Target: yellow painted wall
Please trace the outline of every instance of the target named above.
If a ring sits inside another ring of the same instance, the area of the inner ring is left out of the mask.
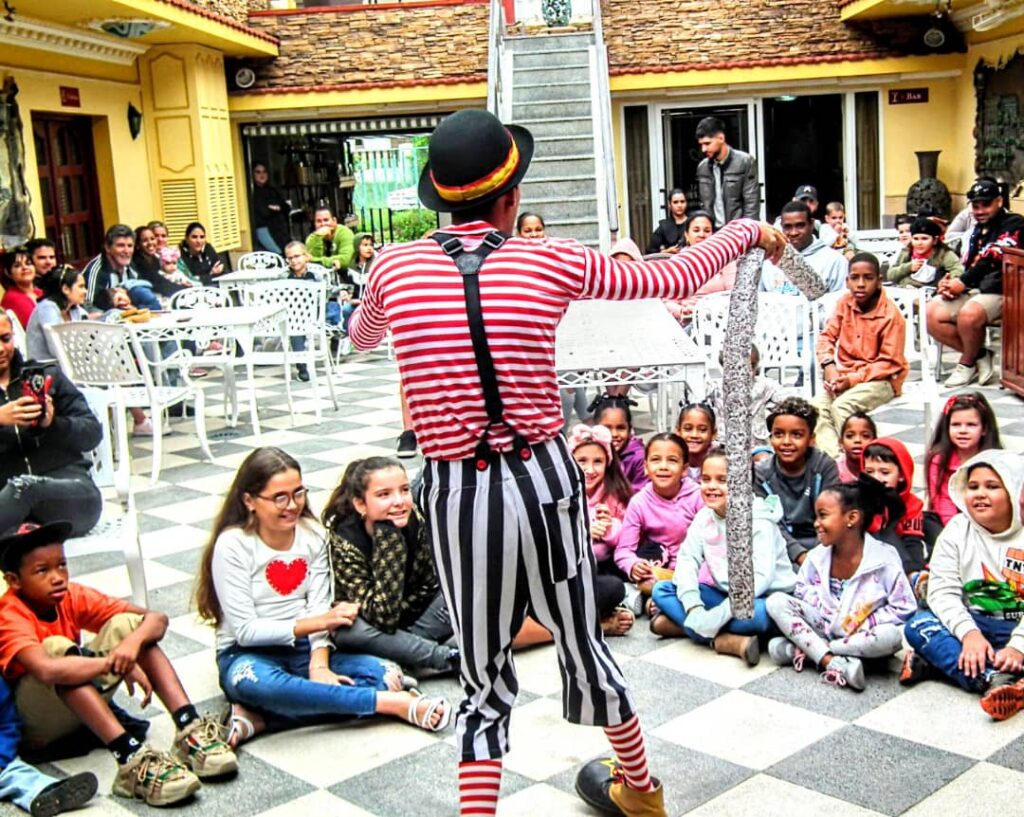
[[[145,103],[145,126],[154,147],[149,156],[158,216],[166,222],[174,240],[184,235],[185,226],[192,221],[203,222],[211,244],[220,251],[237,248],[240,243],[238,210],[236,206],[235,167],[222,55],[211,49],[191,44],[151,48],[140,61]]]
[[[940,150],[938,177],[955,193],[967,191],[973,174],[973,148],[967,150],[955,124],[958,120],[959,107],[964,104],[960,89],[963,76],[942,79],[920,80],[884,86],[881,90],[881,117],[883,156],[883,217],[892,217],[905,211],[906,191],[919,177],[917,158],[914,151]],[[890,105],[888,99],[890,89],[927,88],[930,100],[926,103]]]
[[[121,222],[134,225],[150,220],[154,215],[147,152],[147,141],[145,131],[133,142],[128,131],[127,110],[129,102],[141,109],[141,91],[137,83],[122,83],[62,75],[0,65],[0,77],[13,75],[19,87],[18,103],[24,123],[26,156],[26,179],[32,200],[31,207],[38,234],[42,234],[43,217],[36,156],[31,123],[31,115],[43,113],[92,117],[102,219],[105,225]],[[61,85],[77,87],[80,93],[81,108],[65,108],[60,105],[59,89]]]

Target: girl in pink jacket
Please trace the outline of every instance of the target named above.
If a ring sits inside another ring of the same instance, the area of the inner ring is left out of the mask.
[[[668,432],[654,435],[647,444],[645,451],[645,466],[650,483],[632,497],[628,505],[614,554],[615,563],[623,575],[635,584],[644,595],[649,595],[655,581],[672,578],[679,548],[696,513],[703,505],[697,484],[687,476],[687,445],[677,434]]]
[[[614,450],[611,432],[602,425],[588,426],[580,424],[571,429],[568,442],[574,458],[584,474],[592,548],[598,569],[595,578],[597,604],[605,635],[624,635],[634,623],[634,613],[620,605],[625,595],[624,583],[618,575],[612,556],[619,537],[626,508],[632,494],[632,488],[622,470]]]

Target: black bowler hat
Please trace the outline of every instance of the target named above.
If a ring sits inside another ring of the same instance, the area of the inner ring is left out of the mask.
[[[424,206],[434,211],[455,213],[475,208],[495,199],[518,185],[525,175],[533,154],[534,146],[533,137],[527,129],[514,125],[504,126],[492,113],[477,109],[466,109],[446,117],[435,129],[430,138],[427,163],[420,177],[418,195]]]
[[[25,523],[16,530],[10,532],[0,540],[0,563],[6,571],[16,571],[24,555],[39,547],[55,544],[63,544],[70,536],[72,529],[71,523],[66,521],[57,521],[40,526],[32,523]]]
[[[998,184],[988,180],[981,180],[975,182],[967,193],[967,198],[970,202],[981,201],[991,201],[1002,194]]]

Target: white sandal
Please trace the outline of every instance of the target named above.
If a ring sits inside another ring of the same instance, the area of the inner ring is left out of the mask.
[[[413,697],[409,705],[406,719],[410,723],[428,731],[437,732],[444,730],[451,722],[453,711],[451,703],[445,698],[430,698],[413,692]],[[422,717],[417,717],[417,710],[420,703],[427,703]],[[441,712],[436,724],[431,724],[432,719],[440,708]]]
[[[253,738],[258,733],[252,721],[246,716],[236,713],[233,705],[229,705],[228,710],[220,721],[222,725],[227,731],[226,743],[233,749]]]

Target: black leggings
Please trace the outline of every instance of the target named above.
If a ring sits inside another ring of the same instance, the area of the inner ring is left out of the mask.
[[[58,521],[67,521],[72,523],[72,536],[82,536],[94,527],[102,512],[102,497],[98,488],[84,469],[69,467],[51,472],[48,476],[20,475],[12,477],[0,491],[0,534],[16,529],[23,522],[29,521],[41,524]]]

